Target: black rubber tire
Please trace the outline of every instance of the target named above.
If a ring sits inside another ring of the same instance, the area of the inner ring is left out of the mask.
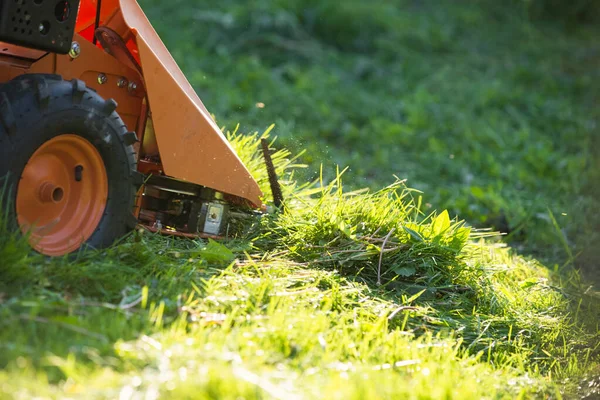
[[[117,113],[115,100],[105,100],[79,80],[65,81],[59,75],[25,74],[0,86],[0,180],[0,188],[5,187],[3,204],[8,204],[8,224],[13,229],[18,229],[15,206],[17,183],[29,158],[45,142],[59,135],[67,133],[78,135],[86,139],[96,147],[104,162],[108,179],[108,198],[104,213],[92,236],[84,243],[82,247],[105,248],[134,228],[136,223],[133,211],[137,190],[141,183],[136,167],[135,153],[131,141],[131,135]]]

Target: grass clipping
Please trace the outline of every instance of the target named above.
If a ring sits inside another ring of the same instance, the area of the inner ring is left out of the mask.
[[[549,378],[556,377],[563,378],[592,369],[599,352],[599,336],[597,322],[599,315],[598,296],[582,283],[576,271],[556,268],[552,270],[536,261],[518,255],[500,241],[500,234],[483,229],[473,229],[457,218],[451,219],[447,210],[426,215],[422,211],[423,198],[420,192],[409,188],[399,179],[389,186],[374,192],[365,189],[349,192],[343,190],[342,176],[345,171],[338,171],[335,179],[326,184],[322,178],[299,189],[289,177],[286,212],[264,221],[253,241],[259,251],[268,251],[311,268],[332,271],[348,279],[365,284],[374,295],[401,304],[393,312],[391,326],[416,334],[449,333],[459,337],[468,353],[480,357],[493,365],[520,369],[525,375],[533,371]],[[400,314],[405,319],[397,321]]]
[[[0,339],[0,398],[232,398],[472,398],[559,397],[576,392],[576,383],[595,368],[598,357],[597,298],[582,293],[576,273],[553,272],[536,262],[513,254],[488,232],[474,230],[445,212],[422,214],[420,192],[408,189],[401,180],[379,191],[344,192],[340,172],[332,182],[317,181],[302,186],[294,182],[293,171],[299,166],[285,149],[274,154],[286,201],[286,212],[262,217],[246,228],[243,236],[222,243],[177,239],[139,232],[107,250],[83,253],[75,259],[44,259],[30,253],[2,227],[0,260],[7,260],[0,270]],[[260,159],[260,139],[268,134],[241,135],[235,132],[227,136],[267,194],[268,181]]]

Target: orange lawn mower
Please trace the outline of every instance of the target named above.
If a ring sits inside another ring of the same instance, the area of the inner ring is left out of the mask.
[[[220,130],[135,0],[0,0],[0,177],[9,209],[7,222],[28,236],[32,248],[46,256],[60,256],[72,253],[83,247],[104,248],[140,224],[148,230],[182,236],[221,237],[226,233],[228,217],[235,213],[255,212],[264,208],[261,190]]]

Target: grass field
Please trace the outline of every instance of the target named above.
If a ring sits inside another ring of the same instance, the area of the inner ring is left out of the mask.
[[[598,157],[598,78],[600,67],[596,38],[598,28],[590,24],[568,29],[557,23],[529,23],[519,9],[490,1],[458,2],[409,1],[339,2],[302,0],[241,2],[233,0],[220,1],[218,5],[200,2],[194,7],[182,0],[171,2],[146,0],[141,3],[188,76],[221,125],[233,129],[239,122],[241,132],[263,131],[274,122],[280,145],[296,153],[306,149],[302,161],[311,165],[305,176],[315,178],[323,162],[330,179],[337,164],[350,169],[345,184],[355,188],[378,188],[394,181],[394,175],[408,180],[408,185],[423,191],[432,209],[446,209],[478,226],[502,229],[511,245],[552,265],[575,261],[595,271],[598,260],[593,243],[598,244]]]
[[[279,151],[275,156],[287,201],[287,213],[256,218],[238,238],[221,243],[163,238],[139,230],[108,250],[82,253],[74,260],[40,258],[0,222],[0,398],[233,398],[415,398],[593,398],[600,395],[600,295],[592,283],[597,279],[599,224],[598,110],[594,108],[598,89],[598,27],[529,19],[520,6],[489,2],[278,0],[199,2],[144,0],[141,4],[185,72],[267,194],[268,185],[258,150],[258,138],[274,124],[269,134]]]

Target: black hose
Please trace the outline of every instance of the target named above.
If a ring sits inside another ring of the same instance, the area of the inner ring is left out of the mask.
[[[279,184],[274,165],[271,156],[269,152],[268,143],[266,139],[262,137],[261,143],[269,180],[274,202],[275,207],[280,211],[284,211],[283,196],[281,188]]]
[[[95,33],[99,26],[100,21],[101,5],[101,0],[98,0],[97,5],[96,14],[94,31],[93,38],[93,44],[96,45],[97,41],[97,39]]]

